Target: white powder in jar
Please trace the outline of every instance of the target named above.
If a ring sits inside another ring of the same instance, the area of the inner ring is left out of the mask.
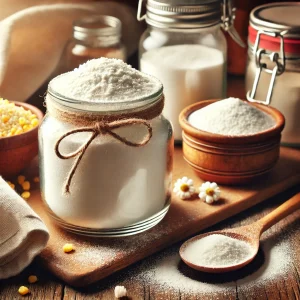
[[[224,75],[225,77],[225,63],[222,51],[201,45],[188,45],[182,45],[168,46],[157,49],[149,50],[142,55],[140,62],[140,67],[141,71],[152,75],[160,79],[164,86],[165,101],[165,105],[163,113],[172,123],[174,131],[174,136],[175,140],[182,140],[181,133],[182,131],[178,119],[181,110],[187,106],[201,100],[221,98],[224,96],[225,90]]]
[[[237,136],[256,134],[257,133],[271,128],[275,126],[275,120],[269,115],[261,110],[258,109],[237,98],[230,98],[215,102],[191,113],[188,119],[189,123],[196,128],[205,131],[222,135]]]
[[[146,74],[143,74],[122,61],[118,59],[109,59],[102,57],[103,58],[90,60],[72,71],[61,75],[52,80],[51,85],[52,89],[59,94],[69,98],[80,100],[91,101],[95,102],[102,101],[110,102],[124,100],[133,100],[146,97],[161,89],[162,85],[157,79]]]
[[[152,128],[152,137],[146,145],[139,147],[131,147],[108,135],[99,135],[90,143],[81,160],[72,179],[69,195],[64,193],[65,184],[76,158],[60,159],[56,154],[54,149],[57,142],[62,135],[80,127],[63,121],[48,113],[40,128],[39,136],[40,146],[43,196],[47,204],[55,215],[68,223],[83,227],[99,229],[124,227],[146,219],[160,212],[168,206],[171,177],[170,156],[170,147],[172,132],[170,123],[164,117],[160,116],[148,121]],[[124,93],[120,97],[124,100],[125,109],[133,101],[132,95],[137,98],[147,94],[152,95],[161,89],[161,83],[156,79],[137,71],[133,71],[131,67],[118,60],[112,60],[105,58],[88,62],[77,70],[61,75],[50,82],[49,89],[62,95],[96,102],[98,109],[105,113],[105,108],[118,100],[119,93]],[[80,132],[69,135],[61,142],[59,147],[60,153],[66,155],[74,152],[84,145],[91,136],[92,132]],[[112,131],[118,135],[132,142],[138,142],[143,139],[147,131],[142,125],[129,125]],[[94,77],[102,78],[106,74],[111,73],[106,89],[105,82],[98,82]],[[45,102],[50,103],[54,98],[48,94]],[[141,85],[139,93],[136,89],[137,85]],[[122,112],[122,105],[116,104]],[[124,80],[128,83],[123,87]],[[111,71],[114,67],[115,72]]]
[[[192,263],[196,265],[207,267],[215,268],[220,267],[227,267],[239,264],[245,261],[250,258],[253,254],[253,249],[247,242],[230,237],[225,235],[217,234],[212,234],[200,239],[190,243],[184,250],[184,255],[187,260]]]

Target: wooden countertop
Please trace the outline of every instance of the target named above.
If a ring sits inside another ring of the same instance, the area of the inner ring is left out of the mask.
[[[263,267],[260,263],[258,258],[257,262],[248,266],[247,270],[236,271],[233,275],[226,275],[222,279],[222,281],[234,283],[234,289],[229,290],[225,296],[223,292],[216,292],[213,296],[209,294],[207,296],[203,295],[191,294],[186,291],[177,290],[175,295],[173,291],[166,289],[157,289],[155,285],[146,281],[142,282],[139,280],[135,281],[135,277],[128,279],[129,275],[134,273],[140,267],[143,262],[134,265],[112,276],[86,288],[73,288],[56,278],[47,270],[42,266],[38,258],[26,269],[16,277],[6,280],[0,282],[0,300],[23,299],[23,297],[18,295],[18,288],[22,285],[26,285],[30,287],[31,295],[26,297],[26,299],[56,299],[73,300],[84,299],[97,299],[110,300],[114,299],[114,287],[117,285],[123,285],[127,288],[130,299],[173,300],[186,299],[184,300],[207,299],[267,299],[271,300],[288,299],[300,299],[300,283],[299,279],[300,271],[300,210],[294,213],[271,228],[272,237],[282,233],[288,236],[284,239],[289,242],[296,250],[291,258],[291,266],[282,274],[273,274],[274,278],[264,283],[263,287],[254,283],[246,291],[242,286],[239,280]],[[211,228],[207,231],[220,229],[248,224],[260,218],[275,208],[296,193],[300,191],[300,187],[296,187],[267,200],[262,203],[235,216]],[[35,284],[27,285],[27,277],[32,274],[38,275],[39,282]],[[208,278],[211,284],[218,284],[220,281],[220,276],[216,276],[215,279],[210,276]],[[154,260],[157,256],[157,254],[147,259],[149,262]],[[180,244],[174,246],[175,251]]]

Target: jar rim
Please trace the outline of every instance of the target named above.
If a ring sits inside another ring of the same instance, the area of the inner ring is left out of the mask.
[[[258,6],[251,11],[250,16],[250,25],[253,29],[257,30],[262,30],[276,32],[280,32],[278,33],[284,32],[285,38],[298,38],[299,40],[300,34],[300,29],[299,22],[293,24],[293,20],[288,23],[282,20],[282,9],[286,9],[300,11],[300,2],[281,2],[279,3],[270,3]],[[277,16],[270,14],[275,11],[273,10],[277,10],[281,12],[279,16],[275,17]]]
[[[117,34],[117,35],[121,34],[121,22],[118,18],[110,16],[104,15],[94,15],[96,16],[92,16],[84,17],[73,22],[73,30],[77,32],[84,33],[88,33],[98,35],[104,35]],[[103,25],[107,27],[90,27],[88,26],[96,23]]]
[[[58,93],[53,89],[52,89],[50,83],[48,86],[47,93],[51,96],[53,100],[59,104],[74,110],[80,111],[103,112],[107,113],[122,112],[126,112],[135,109],[141,108],[146,106],[151,105],[161,100],[163,96],[163,86],[161,86],[159,90],[151,94],[144,97],[138,98],[133,100],[111,101],[112,102],[106,101],[94,101],[80,100],[64,96]]]

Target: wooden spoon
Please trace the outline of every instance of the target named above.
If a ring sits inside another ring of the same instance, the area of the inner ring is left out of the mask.
[[[255,257],[258,251],[259,247],[259,242],[261,234],[279,221],[295,211],[300,208],[300,192],[284,203],[276,209],[261,219],[249,225],[243,226],[236,228],[217,231],[207,233],[196,236],[186,241],[180,248],[179,253],[182,259],[186,264],[194,269],[210,273],[220,273],[232,271],[243,267],[252,261]],[[225,235],[229,237],[247,242],[252,248],[251,256],[244,260],[236,264],[228,266],[213,267],[205,266],[200,265],[192,263],[186,256],[186,249],[192,243],[205,237],[214,234]]]

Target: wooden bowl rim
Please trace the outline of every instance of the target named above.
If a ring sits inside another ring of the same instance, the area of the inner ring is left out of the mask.
[[[0,143],[4,142],[6,144],[11,142],[15,143],[18,139],[19,142],[20,138],[22,141],[24,137],[28,138],[28,136],[30,136],[38,130],[40,123],[44,116],[42,111],[38,108],[30,104],[17,101],[8,101],[14,103],[15,105],[20,106],[28,110],[29,110],[37,116],[39,121],[39,125],[36,126],[28,131],[21,133],[17,135],[6,137],[1,137],[0,139]]]
[[[262,142],[269,138],[280,134],[284,127],[285,123],[285,119],[282,113],[273,107],[251,102],[241,99],[243,101],[250,105],[255,107],[261,110],[270,115],[275,119],[276,125],[273,127],[264,131],[254,134],[249,135],[233,136],[223,135],[209,132],[198,129],[193,126],[188,122],[188,118],[191,113],[208,105],[223,99],[213,99],[211,100],[204,100],[193,104],[188,106],[182,110],[179,116],[179,122],[185,134],[190,136],[196,139],[203,140],[210,142],[225,144],[244,144],[251,143]]]

